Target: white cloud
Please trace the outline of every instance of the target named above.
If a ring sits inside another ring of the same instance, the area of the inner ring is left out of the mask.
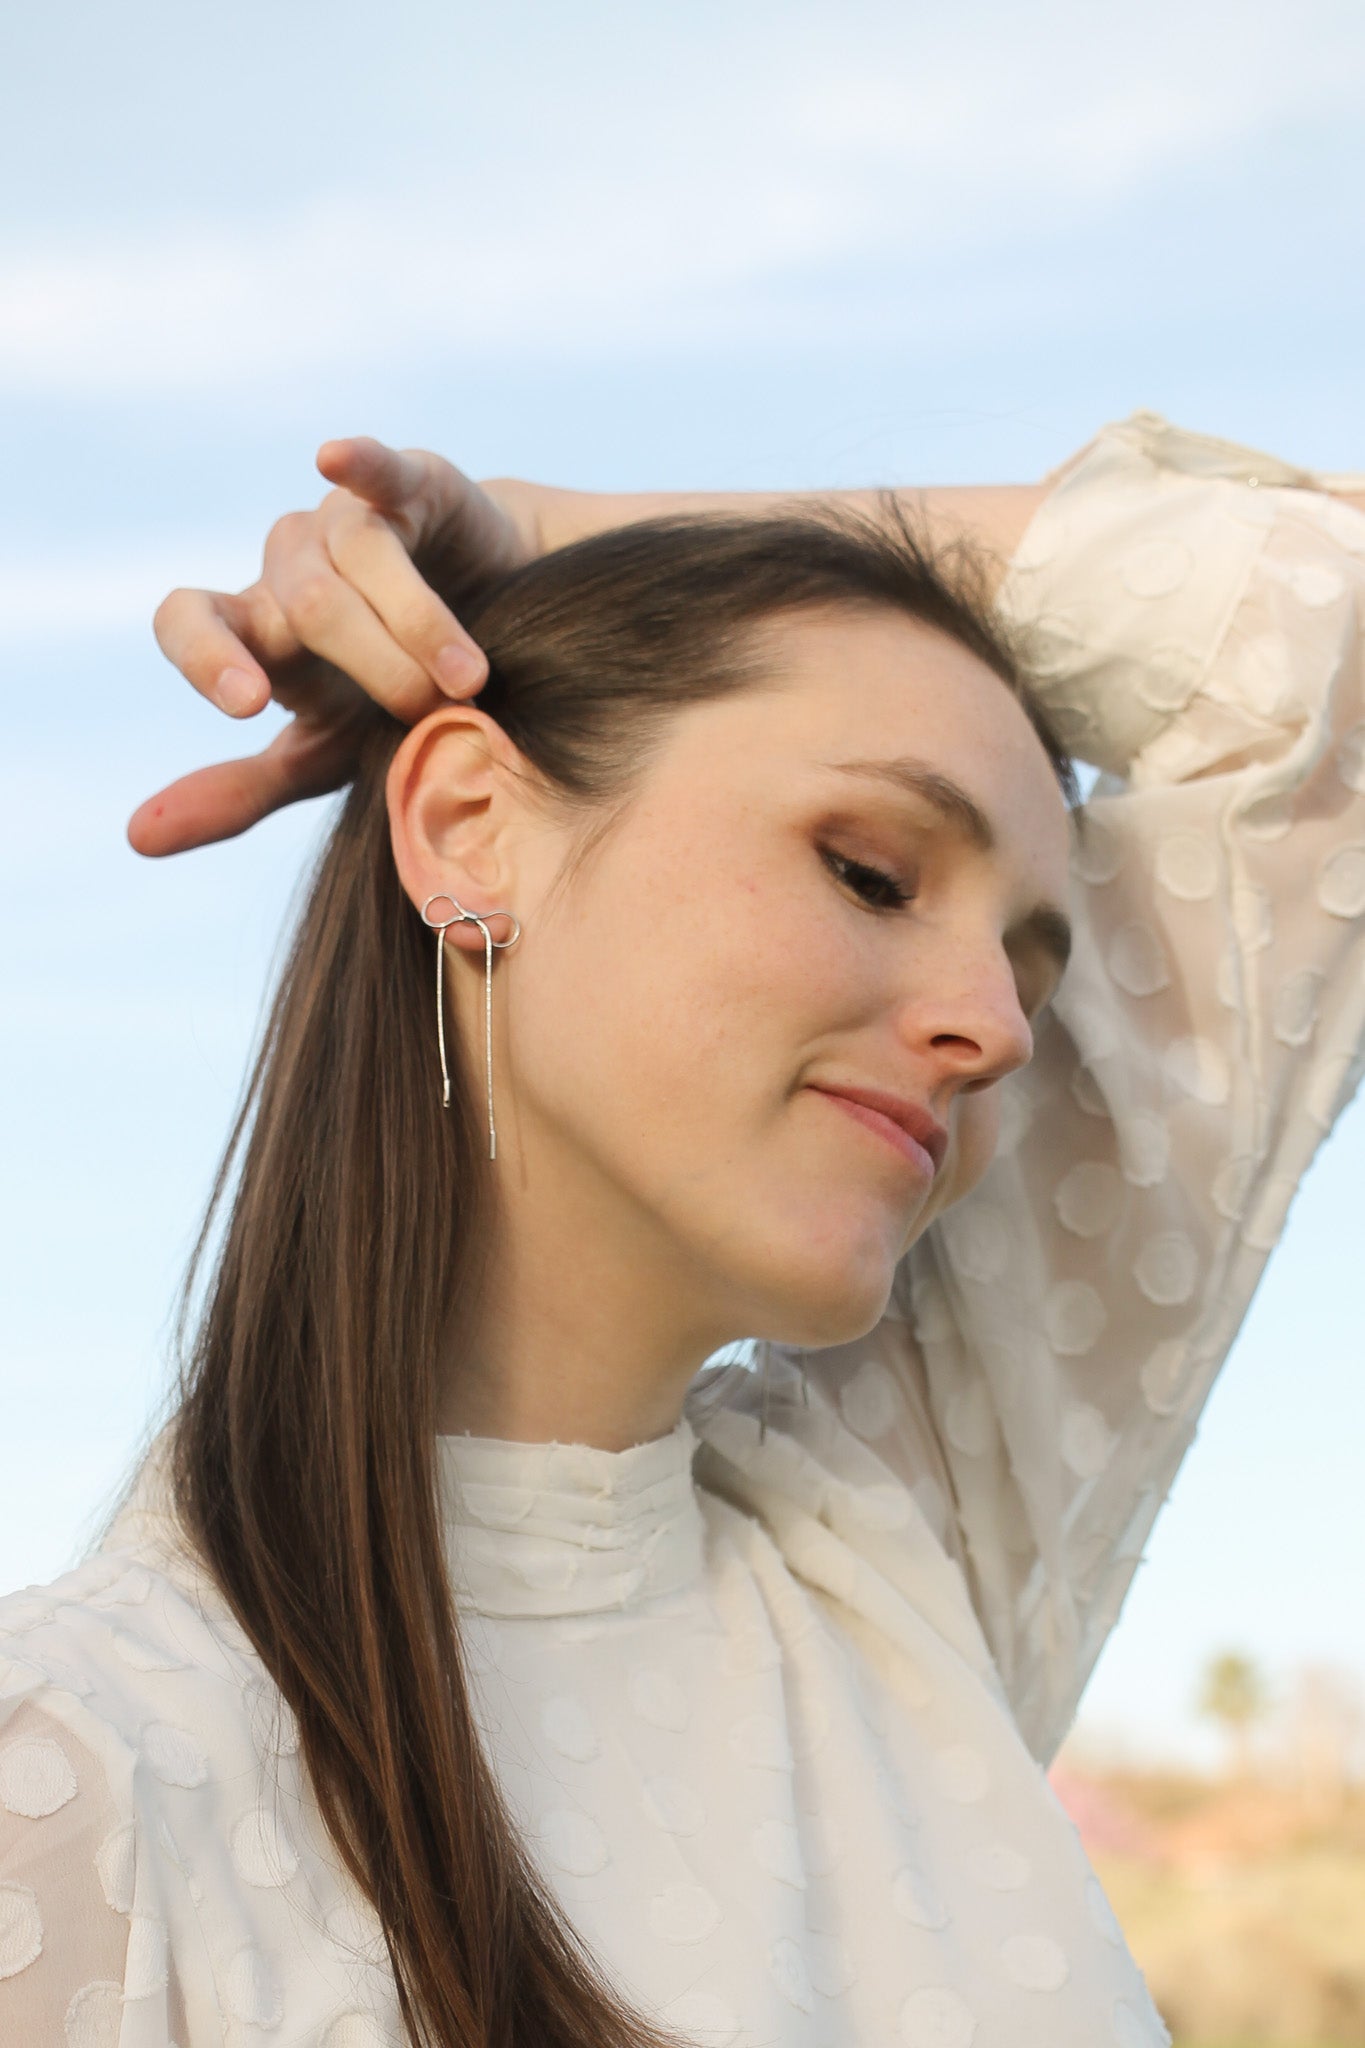
[[[980,7],[937,24],[891,9],[838,35],[801,12],[730,43],[725,62],[706,64],[703,20],[675,80],[650,70],[647,47],[609,69],[586,48],[576,75],[537,83],[531,118],[422,140],[421,150],[397,131],[359,167],[343,150],[312,196],[248,220],[208,214],[12,250],[0,264],[0,389],[91,394],[241,386],[272,376],[513,352],[537,358],[784,336],[798,316],[805,339],[834,339],[841,307],[829,280],[839,266],[881,267],[888,309],[914,265],[1075,232],[1129,196],[1309,114],[1326,121],[1357,100],[1365,68],[1365,31],[1329,0],[1297,9],[1151,4],[1140,22],[1097,31],[1095,10],[1057,1],[1027,10]]]

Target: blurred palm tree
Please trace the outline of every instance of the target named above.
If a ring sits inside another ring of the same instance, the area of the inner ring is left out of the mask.
[[[1211,1658],[1203,1674],[1198,1697],[1198,1712],[1219,1724],[1228,1738],[1233,1775],[1244,1778],[1250,1774],[1252,1734],[1269,1707],[1269,1691],[1258,1667],[1248,1656],[1227,1650]]]

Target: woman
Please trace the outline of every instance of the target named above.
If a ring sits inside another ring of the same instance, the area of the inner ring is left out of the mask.
[[[456,646],[457,691],[484,673],[441,601],[418,586],[405,546],[450,594],[505,568],[528,531],[446,471],[343,445],[331,468],[367,486],[275,531],[262,584],[239,599],[176,598],[162,638],[193,680],[251,708],[271,675],[307,714],[264,766],[179,786],[133,821],[146,851],[237,828],[287,794],[356,778],[314,884],[258,1066],[239,1176],[177,1410],[98,1552],[58,1583],[5,1604],[0,2016],[16,2040],[533,2042],[1146,2043],[1166,2038],[1042,1768],[1061,1737],[1302,1170],[1358,1073],[1365,994],[1365,785],[1358,606],[1365,520],[1305,475],[1142,419],[1103,433],[1041,497],[931,500],[930,521],[1017,542],[1000,608],[1030,633],[1040,704],[983,613],[900,532],[767,518],[607,532],[492,581],[465,616],[491,667],[482,702],[432,699]],[[1053,725],[1106,774],[1067,864],[1066,768]],[[412,728],[363,713],[309,649],[357,675]],[[523,520],[631,513],[503,491]],[[740,1335],[761,1337],[762,1373],[697,1367]]]

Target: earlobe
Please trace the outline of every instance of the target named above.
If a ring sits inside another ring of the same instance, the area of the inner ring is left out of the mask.
[[[451,704],[432,713],[405,736],[391,762],[385,785],[394,860],[403,888],[418,911],[434,894],[446,894],[476,909],[507,894],[502,756],[512,745],[490,719],[472,706]],[[476,927],[456,924],[450,929],[449,942],[464,948],[483,944]]]

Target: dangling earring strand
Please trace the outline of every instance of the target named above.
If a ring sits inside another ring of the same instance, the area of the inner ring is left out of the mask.
[[[444,1026],[443,976],[446,930],[457,922],[472,922],[479,926],[484,938],[485,962],[485,1061],[490,1148],[489,1159],[496,1159],[496,1137],[493,1108],[491,971],[493,948],[504,949],[515,944],[521,935],[520,921],[508,910],[491,910],[483,914],[467,911],[447,892],[438,892],[427,899],[420,912],[424,924],[437,934],[436,987],[438,1042],[443,1087],[442,1106],[448,1109],[450,1100],[450,1079],[447,1061]],[[485,920],[495,916],[506,917],[512,929],[501,942],[493,939]],[[452,914],[444,919],[430,916],[432,904],[443,900],[452,906]]]

